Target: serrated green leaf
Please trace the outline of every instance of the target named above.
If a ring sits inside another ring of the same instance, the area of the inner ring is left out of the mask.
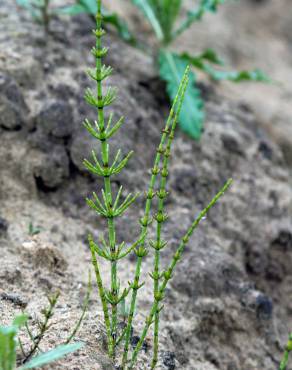
[[[61,345],[59,346],[54,349],[40,355],[34,358],[28,363],[23,366],[20,370],[31,369],[42,366],[49,363],[57,360],[72,352],[73,352],[81,348],[84,345],[81,343],[75,343],[77,344]]]
[[[195,87],[196,77],[194,73],[190,72],[189,77],[189,84],[187,88],[184,101],[179,119],[180,128],[191,137],[195,139],[199,139],[201,135],[204,118],[203,103],[200,95],[200,91]],[[161,50],[159,55],[160,77],[167,83],[167,92],[171,100],[174,99],[185,70],[188,64],[188,62],[177,55],[163,50]]]

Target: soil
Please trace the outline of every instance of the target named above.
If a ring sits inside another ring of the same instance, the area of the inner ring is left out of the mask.
[[[234,68],[257,66],[267,70],[273,79],[283,82],[281,86],[215,84],[203,79],[201,85],[206,103],[205,131],[200,142],[195,142],[179,131],[174,142],[170,173],[168,207],[169,219],[165,227],[165,237],[170,243],[163,253],[162,264],[167,265],[189,224],[230,176],[234,179],[233,185],[200,226],[191,240],[168,288],[161,317],[161,343],[158,369],[215,370],[271,370],[277,368],[292,322],[291,285],[292,242],[291,131],[291,82],[291,13],[288,1],[246,1],[226,6],[218,16],[209,16],[200,29],[196,25],[196,50],[216,45]],[[61,295],[55,311],[54,324],[44,339],[42,351],[64,342],[80,315],[86,290],[88,272],[91,267],[87,238],[89,231],[97,239],[106,224],[85,205],[84,198],[101,187],[101,181],[87,174],[81,162],[97,144],[85,131],[81,124],[85,117],[94,119],[94,113],[83,101],[83,91],[90,83],[84,72],[94,62],[89,51],[95,41],[90,31],[94,26],[89,17],[53,18],[52,32],[45,42],[42,27],[32,22],[28,15],[11,1],[6,0],[0,4],[0,238],[1,255],[0,274],[0,311],[2,324],[8,324],[15,315],[23,310],[31,315],[30,324],[35,331],[43,307],[47,304],[46,295],[59,290]],[[164,85],[159,81],[150,57],[123,42],[110,30],[106,42],[111,47],[106,62],[114,67],[115,73],[108,83],[119,88],[119,98],[112,107],[116,118],[124,114],[127,123],[112,140],[113,153],[121,146],[123,154],[133,149],[135,154],[124,171],[114,178],[114,191],[121,183],[128,192],[147,190],[149,172],[168,108]],[[87,315],[75,339],[86,344],[81,350],[52,365],[47,369],[114,369],[114,365],[107,359],[100,301],[94,285]],[[152,300],[152,287],[148,274],[152,268],[152,253],[144,259],[142,278],[147,282],[140,293],[131,346],[134,347]],[[142,214],[144,200],[142,195],[117,225],[117,241],[131,243],[139,234],[138,215]],[[123,287],[134,277],[135,257],[130,256],[119,270]],[[147,369],[152,347],[150,335],[139,358],[137,369]],[[138,14],[133,10],[127,15],[131,26],[147,32],[147,26],[141,23]],[[192,49],[194,40],[186,35],[177,46]],[[105,285],[109,283],[108,264],[101,262]],[[33,237],[28,234],[30,223],[41,232]],[[26,350],[30,345],[23,332],[21,336]]]

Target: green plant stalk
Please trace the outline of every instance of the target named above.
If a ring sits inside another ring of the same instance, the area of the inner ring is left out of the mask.
[[[92,264],[94,268],[95,272],[97,287],[98,285],[99,295],[101,300],[106,330],[108,342],[108,351],[109,357],[113,357],[113,345],[111,333],[111,327],[109,313],[106,297],[104,288],[100,272],[98,263],[96,257],[94,248],[93,243],[91,237],[89,237],[89,244],[91,252],[92,260]]]
[[[157,363],[158,359],[159,336],[159,312],[156,312],[155,317],[154,330],[154,334],[153,332],[154,337],[153,344],[154,342],[153,351],[153,356],[151,365],[151,369],[154,369]],[[160,259],[160,250],[155,250],[154,272],[154,298],[157,293],[158,295],[159,287],[159,281]],[[161,239],[160,236],[160,230],[158,232],[158,229],[162,229],[161,228],[161,224],[159,224],[157,228],[157,238],[157,243],[159,243]]]
[[[167,217],[164,213],[164,201],[167,195],[166,188],[167,179],[168,175],[168,168],[172,142],[174,137],[174,134],[186,91],[188,84],[188,78],[184,83],[181,96],[175,116],[173,121],[165,150],[163,152],[163,162],[161,174],[160,187],[158,194],[159,199],[158,202],[158,212],[156,218],[156,244],[154,262],[154,272],[152,276],[154,281],[154,301],[156,295],[159,294],[160,266],[160,257],[161,249],[163,249],[163,242],[161,238],[162,225],[166,221]],[[158,359],[159,335],[159,312],[156,311],[154,321],[154,340],[153,357],[151,367],[151,369],[154,369],[157,363]]]
[[[289,357],[289,355],[292,350],[292,332],[289,336],[289,339],[286,346],[279,368],[279,370],[286,370],[287,368]]]
[[[97,96],[99,105],[98,108],[98,120],[101,134],[104,131],[105,127],[103,99],[102,82],[99,78],[102,68],[102,57],[96,57],[96,69],[97,91]],[[112,346],[112,350],[111,357],[115,357],[117,322],[117,304],[113,302],[111,303],[112,309],[111,338]],[[108,218],[109,243],[111,255],[113,258],[117,250],[116,249],[115,226],[113,218]],[[111,291],[112,297],[117,298],[118,293],[117,278],[117,260],[113,259],[111,261]],[[112,197],[110,177],[104,177],[105,194],[107,203],[109,207],[112,207]],[[107,139],[106,137],[101,143],[103,165],[106,169],[109,165],[109,157]],[[102,30],[101,0],[97,0],[97,9],[96,24],[97,30]],[[96,40],[96,50],[102,52],[101,35],[97,35]]]
[[[181,96],[184,84],[187,78],[189,72],[189,68],[187,68],[173,103],[161,137],[161,140],[156,154],[146,197],[146,201],[144,213],[144,217],[140,220],[141,226],[140,246],[136,252],[137,256],[136,269],[135,268],[134,282],[132,285],[132,292],[130,308],[126,327],[124,351],[123,352],[122,367],[125,368],[127,362],[131,331],[134,314],[136,305],[137,291],[141,286],[139,283],[141,271],[142,260],[148,251],[145,248],[145,242],[150,221],[149,222],[149,217],[153,198],[155,194],[154,188],[159,170],[159,165],[161,158],[161,152],[169,131],[170,126],[175,115],[175,108]]]
[[[127,362],[128,358],[128,353],[130,340],[132,324],[136,305],[137,293],[137,292],[139,288],[139,282],[141,271],[142,260],[143,256],[137,256],[137,260],[135,272],[134,281],[132,285],[132,290],[133,290],[131,298],[130,311],[129,310],[128,320],[125,332],[125,342],[122,361],[122,369],[125,369],[126,367]]]
[[[157,311],[162,310],[159,307],[160,302],[163,300],[165,292],[167,286],[169,281],[172,277],[173,272],[190,238],[202,219],[204,219],[209,210],[211,209],[224,194],[225,192],[230,186],[232,182],[232,179],[229,179],[221,189],[210,202],[205,209],[201,211],[182,239],[178,248],[173,257],[171,262],[168,267],[165,271],[163,281],[160,287],[159,292],[156,296],[155,300],[152,306],[150,313],[146,319],[144,328],[140,337],[140,339],[133,353],[129,369],[133,369],[135,363],[140,350],[145,339],[149,329],[153,322],[153,319]]]

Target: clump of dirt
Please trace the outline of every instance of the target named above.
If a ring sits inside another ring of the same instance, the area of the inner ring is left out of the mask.
[[[200,142],[195,142],[177,131],[170,171],[168,208],[170,219],[166,226],[165,234],[170,242],[163,255],[163,265],[171,258],[180,238],[196,215],[217,191],[228,177],[234,177],[234,184],[219,204],[213,209],[192,238],[167,292],[162,318],[159,369],[203,369],[208,370],[275,369],[278,365],[283,343],[292,324],[290,295],[292,274],[291,269],[291,177],[281,149],[263,129],[261,124],[248,105],[220,98],[215,87],[207,84],[206,95],[207,117],[204,134]],[[0,246],[2,251],[0,306],[1,317],[6,324],[23,307],[33,317],[32,326],[46,302],[46,294],[59,290],[62,294],[55,313],[56,323],[44,340],[44,350],[64,341],[80,315],[86,290],[87,272],[90,268],[90,257],[86,242],[88,231],[96,237],[104,229],[104,223],[85,207],[84,197],[101,187],[101,182],[85,172],[81,163],[96,144],[83,129],[81,123],[85,117],[94,118],[94,112],[83,102],[83,90],[89,83],[84,72],[93,61],[89,52],[94,41],[90,32],[93,25],[87,16],[52,21],[53,33],[44,45],[41,29],[11,3],[1,5],[1,35],[0,82],[1,94],[0,109],[5,119],[1,121],[0,152]],[[109,34],[108,43],[111,49],[107,60],[117,71],[109,83],[119,86],[119,98],[113,109],[116,116],[125,115],[127,120],[119,135],[112,139],[113,154],[120,146],[124,153],[133,148],[135,155],[126,170],[116,177],[113,184],[114,190],[122,183],[129,191],[146,190],[148,174],[168,106],[164,91],[157,78],[150,59],[139,51],[124,44],[113,34]],[[95,289],[90,301],[88,314],[76,339],[87,343],[82,350],[50,367],[54,369],[110,369],[114,367],[106,357],[105,340],[100,303]],[[132,341],[134,347],[151,303],[152,286],[147,277],[152,268],[151,253],[143,264],[143,276],[148,282],[141,291]],[[128,243],[139,234],[137,212],[144,203],[141,197],[117,226],[118,241]],[[120,269],[121,282],[125,284],[132,278],[136,259],[130,256],[126,267]],[[151,340],[147,338],[136,369],[146,369],[151,349]],[[43,229],[37,238],[28,237],[28,226],[31,221]],[[102,262],[101,267],[108,285],[108,266]]]

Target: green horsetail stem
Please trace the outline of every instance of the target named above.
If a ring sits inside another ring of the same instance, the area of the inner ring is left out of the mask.
[[[97,287],[98,285],[99,295],[101,300],[103,312],[106,331],[108,342],[108,353],[110,357],[112,357],[114,352],[113,348],[113,344],[111,334],[111,327],[109,313],[106,297],[105,291],[102,280],[98,263],[96,257],[96,255],[95,250],[90,236],[89,239],[89,244],[91,252],[92,260],[92,264],[94,268],[96,279]]]
[[[156,221],[156,241],[149,244],[155,249],[154,266],[154,270],[151,277],[153,278],[154,282],[153,291],[154,301],[157,294],[159,294],[159,280],[163,277],[160,273],[160,252],[167,244],[167,242],[163,241],[161,237],[162,225],[168,219],[168,215],[164,211],[164,201],[167,196],[166,186],[168,174],[169,159],[171,151],[171,147],[178,119],[180,113],[188,83],[188,78],[182,80],[182,89],[180,99],[178,102],[178,106],[172,123],[166,146],[162,151],[163,156],[163,160],[160,183],[160,187],[157,193],[158,199],[158,212],[154,217]],[[153,357],[151,367],[151,369],[154,369],[157,363],[158,359],[159,333],[159,311],[155,312],[154,335],[154,340]]]
[[[123,214],[134,201],[138,195],[133,196],[130,194],[126,197],[125,201],[119,204],[122,188],[119,191],[114,201],[111,186],[111,176],[120,172],[126,165],[132,154],[131,151],[125,158],[120,159],[121,153],[120,149],[116,154],[113,163],[109,165],[109,152],[110,152],[108,140],[114,135],[121,126],[124,118],[120,118],[112,127],[112,121],[113,115],[111,114],[106,124],[103,109],[114,102],[116,95],[116,90],[110,87],[105,94],[103,94],[102,81],[109,77],[113,69],[102,64],[102,59],[107,53],[107,48],[102,47],[101,39],[105,32],[102,27],[101,0],[97,0],[96,29],[93,31],[96,38],[96,46],[91,50],[96,60],[95,71],[90,70],[88,74],[96,83],[96,94],[89,89],[86,90],[85,99],[89,105],[94,106],[97,110],[97,122],[91,123],[87,118],[83,124],[90,134],[96,139],[100,141],[101,146],[100,161],[94,150],[92,153],[93,163],[86,159],[84,161],[84,165],[89,171],[95,175],[103,177],[104,181],[104,189],[101,190],[102,200],[100,200],[96,193],[93,193],[93,199],[87,199],[87,204],[100,215],[107,219],[108,237],[108,243],[103,239],[101,249],[89,236],[89,241],[92,258],[92,262],[95,272],[99,293],[101,299],[108,342],[108,352],[110,357],[115,358],[116,351],[117,329],[117,307],[119,303],[128,293],[130,289],[125,289],[121,295],[117,275],[117,266],[118,260],[130,253],[131,249],[126,252],[122,252],[124,242],[118,247],[116,241],[115,218]],[[111,284],[109,292],[104,288],[96,256],[97,255],[109,261],[111,265]],[[109,305],[111,308],[111,317],[109,313]]]
[[[150,217],[150,212],[153,198],[156,194],[154,188],[157,177],[160,171],[159,166],[163,150],[163,146],[167,137],[170,133],[170,129],[173,119],[177,116],[176,111],[177,105],[182,103],[186,85],[188,80],[189,67],[187,67],[176,96],[164,128],[162,131],[161,141],[157,149],[153,167],[151,171],[152,173],[146,196],[146,202],[144,216],[140,221],[141,227],[141,234],[139,248],[136,249],[137,260],[134,281],[132,285],[132,294],[129,314],[126,329],[124,350],[123,355],[122,366],[125,367],[127,363],[130,338],[133,319],[136,306],[137,292],[142,286],[144,284],[139,284],[141,272],[142,259],[148,252],[145,247],[145,243],[147,235],[148,227],[151,222]]]

